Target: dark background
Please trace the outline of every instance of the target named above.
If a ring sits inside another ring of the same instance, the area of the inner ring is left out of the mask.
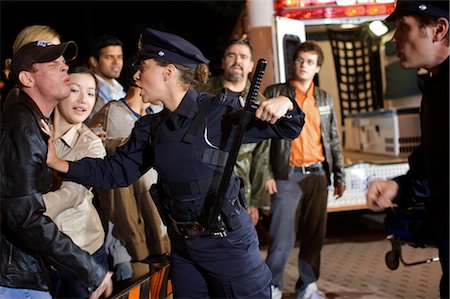
[[[62,41],[73,40],[79,45],[79,54],[75,63],[87,63],[89,44],[93,37],[102,34],[111,34],[121,39],[124,44],[124,61],[136,50],[138,38],[143,29],[149,27],[179,35],[189,40],[200,49],[207,58],[211,60],[210,67],[213,73],[219,72],[221,52],[226,43],[231,37],[236,23],[245,5],[245,0],[227,1],[198,0],[194,1],[105,1],[38,1],[0,0],[1,38],[1,67],[3,71],[5,59],[12,57],[12,46],[16,36],[25,26],[37,24],[48,25],[54,28],[61,36]],[[6,92],[6,87],[2,92]]]

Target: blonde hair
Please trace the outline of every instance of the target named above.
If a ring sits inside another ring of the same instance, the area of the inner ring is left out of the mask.
[[[19,32],[13,44],[13,55],[24,45],[36,41],[42,40],[55,42],[56,39],[58,44],[60,41],[60,36],[54,29],[49,26],[45,25],[32,25],[26,27]],[[11,62],[12,62],[10,58],[5,60],[5,71],[4,69],[5,76],[8,80],[11,70]]]
[[[16,53],[19,48],[28,43],[40,40],[51,41],[56,40],[54,39],[60,40],[60,36],[54,29],[49,26],[45,25],[33,25],[25,27],[22,31],[20,31],[15,40],[13,46],[13,54]]]

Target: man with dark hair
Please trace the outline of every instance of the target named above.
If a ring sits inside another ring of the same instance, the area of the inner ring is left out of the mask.
[[[306,41],[296,47],[293,57],[294,70],[292,79],[287,83],[271,85],[265,90],[264,95],[268,97],[283,95],[296,100],[305,115],[306,121],[300,136],[292,141],[277,139],[271,140],[270,163],[276,183],[272,198],[271,215],[271,222],[269,232],[269,247],[266,262],[273,273],[272,284],[272,292],[273,298],[281,298],[282,293],[284,268],[298,236],[300,241],[299,261],[298,266],[299,278],[296,284],[297,298],[306,299],[316,299],[325,298],[324,294],[318,290],[316,283],[319,277],[320,269],[320,255],[326,231],[328,186],[331,182],[330,176],[333,172],[334,194],[340,197],[345,191],[344,168],[332,97],[328,93],[314,85],[313,80],[315,76],[319,71],[324,59],[322,50],[318,44],[312,41]]]
[[[20,90],[17,100],[7,107],[1,118],[0,142],[3,146],[0,155],[1,198],[1,248],[0,293],[2,298],[52,298],[48,292],[50,281],[47,267],[51,265],[57,269],[69,271],[78,276],[91,298],[98,298],[107,288],[106,295],[112,292],[111,275],[106,269],[100,266],[90,254],[76,246],[68,236],[60,232],[54,222],[43,214],[46,210],[42,194],[50,191],[52,186],[52,170],[46,166],[47,148],[47,136],[41,131],[40,122],[47,122],[56,105],[70,95],[70,91],[67,61],[73,59],[77,53],[77,45],[73,42],[68,42],[57,45],[47,41],[39,41],[25,44],[14,54],[12,62],[12,73]]]
[[[440,298],[449,298],[449,124],[449,1],[413,1],[399,0],[393,13],[385,21],[396,21],[396,31],[393,38],[401,66],[405,68],[424,68],[428,70],[429,76],[423,91],[421,106],[421,144],[409,157],[410,170],[404,175],[391,180],[383,181],[375,181],[370,184],[367,193],[367,204],[373,211],[380,211],[395,205],[405,208],[409,207],[417,203],[424,202],[432,228],[430,234],[439,251],[439,256],[443,273],[440,284]]]
[[[120,76],[123,66],[123,42],[114,36],[106,35],[102,35],[95,38],[91,46],[91,52],[88,61],[89,66],[93,72],[94,72],[98,82],[98,90],[97,101],[91,114],[86,123],[90,124],[92,118],[103,106],[103,105],[112,100],[119,100],[125,97],[126,94],[122,85],[117,80]]]
[[[255,226],[259,218],[259,209],[268,209],[270,206],[270,198],[269,194],[266,190],[266,185],[273,181],[271,177],[269,165],[269,157],[270,139],[254,143],[242,144],[238,156],[235,169],[238,176],[242,178],[244,185],[247,204],[247,209]],[[250,85],[249,75],[252,71],[254,66],[252,46],[247,40],[240,39],[230,41],[226,47],[223,55],[221,66],[224,73],[211,78],[207,84],[198,88],[198,90],[207,92],[212,95],[218,95],[222,93],[241,99],[241,104],[244,104],[243,99],[247,96]],[[265,100],[263,94],[258,94],[256,101],[259,102]]]

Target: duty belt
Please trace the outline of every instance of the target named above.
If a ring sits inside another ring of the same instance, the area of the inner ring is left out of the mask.
[[[231,229],[231,230],[235,229],[232,222],[227,225],[225,224],[225,220],[219,212],[215,225],[211,227],[204,224],[208,221],[207,217],[203,217],[196,220],[178,221],[173,218],[170,213],[166,213],[170,219],[172,226],[178,234],[182,236],[186,239],[192,240],[206,232],[207,232],[214,236],[223,238],[227,236],[227,230]],[[229,208],[235,207],[239,208],[239,211],[243,211],[244,208],[238,198],[227,201],[228,205],[224,212],[229,211]]]
[[[202,225],[196,221],[176,221],[169,215],[172,222],[173,227],[177,233],[185,238],[185,239],[192,240],[200,236],[208,230]],[[227,236],[226,229],[224,223],[222,228],[215,231],[209,231],[212,235],[218,237],[222,237],[222,238]]]
[[[290,172],[296,173],[309,174],[312,172],[314,172],[322,170],[323,168],[322,162],[318,162],[313,164],[302,166],[289,166]]]

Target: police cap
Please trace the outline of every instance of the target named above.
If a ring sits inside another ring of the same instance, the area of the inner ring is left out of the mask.
[[[74,41],[66,42],[56,45],[48,41],[36,41],[24,45],[13,55],[11,68],[13,76],[16,80],[20,72],[24,70],[31,70],[34,63],[44,63],[53,61],[57,59],[61,56],[63,56],[67,62],[76,58],[78,48]]]
[[[385,19],[386,22],[395,21],[399,18],[409,15],[426,15],[437,18],[443,17],[449,20],[449,2],[446,0],[442,1],[410,0],[397,0],[396,6],[394,12]]]
[[[191,68],[196,68],[198,64],[206,64],[210,62],[201,52],[198,48],[188,41],[183,38],[173,34],[156,30],[147,27],[142,34],[141,40],[142,46],[139,53],[139,61],[152,58],[158,58],[168,62],[182,65]]]

